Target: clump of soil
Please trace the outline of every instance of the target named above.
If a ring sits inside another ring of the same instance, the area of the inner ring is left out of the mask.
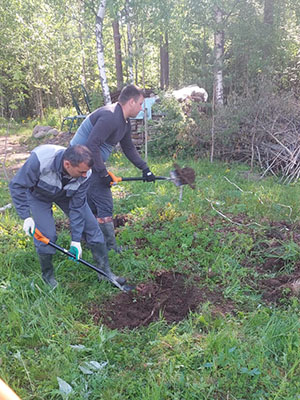
[[[120,215],[116,215],[113,219],[114,227],[117,228],[123,226],[130,220],[130,216],[125,214],[118,214]]]
[[[204,303],[209,301],[212,305],[212,309],[214,313],[229,313],[234,311],[234,305],[231,301],[225,300],[220,289],[212,291],[207,288],[200,288],[186,282],[187,276],[177,272],[164,271],[155,275],[154,280],[138,285],[135,291],[128,293],[119,293],[113,298],[107,301],[103,305],[92,304],[89,311],[92,316],[96,324],[102,323],[113,329],[122,329],[127,328],[132,329],[149,325],[151,322],[156,321],[162,316],[166,322],[171,323],[178,322],[187,317],[190,311],[194,312]]]
[[[182,184],[187,184],[193,189],[195,189],[195,183],[194,185],[195,179],[195,170],[189,167],[180,168],[178,164],[174,163],[175,172],[181,183]]]
[[[282,300],[287,299],[293,296],[300,296],[300,266],[297,266],[293,272],[294,273],[281,275],[275,277],[263,279],[259,281],[258,285],[258,289],[263,293],[262,297],[265,302],[269,303],[273,303],[278,304],[282,303]]]

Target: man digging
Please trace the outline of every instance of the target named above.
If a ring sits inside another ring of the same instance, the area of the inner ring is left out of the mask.
[[[94,163],[90,186],[88,193],[88,202],[99,223],[105,239],[108,250],[113,249],[118,252],[120,251],[116,244],[113,221],[113,202],[111,190],[111,184],[114,180],[108,172],[104,163],[109,157],[115,146],[119,143],[126,157],[138,168],[142,171],[143,179],[148,182],[155,181],[155,176],[150,170],[146,162],[141,158],[134,145],[131,138],[131,127],[129,118],[134,118],[141,110],[144,99],[143,92],[134,85],[127,85],[121,92],[117,103],[105,106],[96,110],[89,115],[80,126],[70,143],[72,145],[80,144],[85,145],[90,149],[93,155]]]
[[[69,251],[75,255],[77,259],[81,258],[82,250],[80,242],[83,234],[97,265],[108,277],[114,279],[121,285],[125,285],[125,278],[115,276],[110,269],[107,251],[102,232],[87,203],[87,195],[93,163],[92,153],[86,146],[78,145],[66,148],[54,145],[41,145],[34,149],[28,159],[11,181],[9,185],[11,196],[19,217],[24,220],[23,229],[27,235],[34,235],[35,227],[53,242],[57,239],[55,224],[52,208],[53,204],[58,205],[69,218],[72,238]],[[43,280],[54,289],[57,285],[52,260],[55,249],[35,239],[34,243],[40,262]],[[98,274],[101,280],[102,275]]]

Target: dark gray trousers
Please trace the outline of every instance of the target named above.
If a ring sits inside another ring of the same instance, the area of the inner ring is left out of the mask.
[[[112,217],[113,213],[113,200],[112,196],[111,189],[105,185],[101,184],[101,183],[97,174],[93,174],[90,178],[90,184],[88,192],[88,203],[94,215],[99,218]]]

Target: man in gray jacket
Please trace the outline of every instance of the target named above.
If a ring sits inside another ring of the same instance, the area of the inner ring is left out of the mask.
[[[93,164],[92,154],[88,148],[82,145],[66,148],[54,145],[41,145],[34,149],[27,160],[9,184],[12,199],[18,214],[24,221],[23,228],[27,235],[33,235],[36,227],[53,242],[57,240],[55,224],[53,217],[52,207],[53,203],[57,204],[68,216],[70,220],[71,235],[72,239],[70,250],[78,260],[83,252],[80,243],[83,233],[98,266],[108,274],[118,280],[122,286],[125,282],[124,278],[116,277],[110,270],[106,248],[103,236],[98,224],[87,203],[86,197]],[[52,261],[52,257],[55,252],[54,248],[34,239],[35,246],[39,257],[43,280],[53,288],[57,286]]]
[[[72,145],[82,144],[87,146],[91,151],[93,155],[94,163],[90,186],[88,193],[88,202],[99,223],[105,238],[106,243],[108,250],[113,249],[117,251],[119,250],[116,244],[113,221],[113,201],[111,191],[111,184],[113,180],[106,169],[105,162],[108,158],[116,145],[120,143],[122,149],[125,155],[135,166],[141,170],[145,181],[155,181],[155,176],[150,170],[146,162],[141,158],[134,145],[131,138],[131,131],[130,118],[134,118],[141,111],[144,98],[142,90],[133,85],[127,85],[121,92],[117,103],[105,106],[98,109],[93,112],[83,121],[70,143]]]

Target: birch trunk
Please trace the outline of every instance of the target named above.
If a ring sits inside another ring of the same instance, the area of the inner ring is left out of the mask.
[[[224,31],[222,25],[222,17],[223,15],[221,10],[217,7],[215,11],[215,19],[217,27],[215,34],[215,70],[214,74],[215,88],[215,101],[216,107],[223,106],[224,102],[223,93],[223,65],[224,43]]]
[[[103,36],[102,32],[103,28],[103,23],[105,12],[106,0],[101,0],[100,3],[96,18],[96,34],[97,54],[97,58],[101,85],[103,94],[104,102],[106,104],[111,104],[111,99],[106,75],[105,66],[104,53]]]

